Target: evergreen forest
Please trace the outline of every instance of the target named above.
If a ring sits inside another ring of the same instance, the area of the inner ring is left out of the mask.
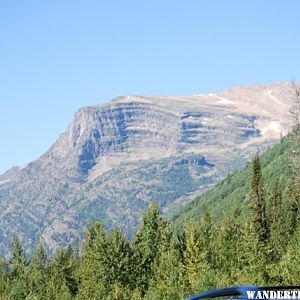
[[[52,256],[48,256],[46,249],[40,244],[31,255],[25,255],[20,241],[17,237],[12,246],[10,259],[0,259],[0,299],[29,300],[55,299],[59,300],[76,299],[108,299],[112,300],[131,299],[183,299],[189,295],[216,288],[240,285],[299,285],[300,273],[300,238],[299,205],[300,201],[299,156],[299,125],[294,131],[262,155],[256,154],[248,165],[241,171],[231,174],[222,182],[206,194],[194,200],[171,220],[164,219],[155,203],[150,205],[142,218],[140,228],[129,242],[118,228],[107,233],[100,221],[94,222],[86,232],[85,240],[81,248],[70,246],[66,249],[57,250]]]

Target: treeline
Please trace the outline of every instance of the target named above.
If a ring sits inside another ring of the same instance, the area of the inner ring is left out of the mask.
[[[300,135],[291,136],[294,156],[290,160],[290,176],[283,184],[274,178],[271,188],[266,190],[261,170],[260,156],[256,155],[252,161],[252,174],[248,183],[249,189],[248,196],[249,202],[247,214],[243,213],[239,205],[234,204],[219,222],[213,221],[209,211],[205,211],[200,218],[191,219],[179,230],[175,230],[172,223],[162,218],[157,205],[152,203],[142,219],[140,228],[131,241],[127,240],[118,228],[106,233],[101,222],[95,222],[87,231],[81,251],[71,248],[57,251],[52,257],[48,257],[44,246],[40,244],[29,258],[24,255],[21,244],[18,239],[14,241],[10,260],[1,259],[0,264],[0,299],[50,299],[87,299],[183,299],[188,295],[215,288],[237,285],[287,285],[300,284],[300,230],[299,213],[300,195],[299,166],[294,157],[299,155],[298,142],[292,141]]]

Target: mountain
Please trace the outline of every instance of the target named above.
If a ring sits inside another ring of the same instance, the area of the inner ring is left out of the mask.
[[[225,177],[228,173],[241,168],[253,155],[258,149],[262,151],[279,140],[281,134],[286,134],[288,122],[288,109],[291,103],[291,85],[286,83],[232,89],[221,93],[186,96],[136,96],[120,97],[107,104],[81,108],[67,129],[44,155],[24,167],[15,167],[0,176],[0,255],[7,255],[13,238],[17,234],[28,251],[40,240],[52,251],[57,248],[82,239],[86,228],[94,219],[100,219],[108,229],[118,225],[129,237],[138,225],[141,214],[152,201],[158,201],[164,213],[170,215],[178,211],[183,204],[206,191]]]

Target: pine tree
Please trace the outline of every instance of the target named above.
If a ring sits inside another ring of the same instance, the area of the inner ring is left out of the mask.
[[[268,232],[266,216],[266,209],[264,192],[263,187],[263,181],[261,171],[260,159],[258,154],[256,154],[252,162],[252,174],[251,183],[250,196],[253,212],[253,217],[254,227],[258,235],[260,241],[266,242],[268,238]]]
[[[8,295],[7,295],[9,287],[9,272],[8,265],[5,259],[1,259],[0,262],[0,299],[7,299]]]
[[[177,300],[183,299],[186,294],[186,283],[184,271],[184,266],[180,259],[180,255],[175,248],[172,248],[167,251],[160,254],[159,260],[155,269],[154,270],[154,275],[150,283],[150,286],[145,298],[150,300],[154,299],[173,300],[179,299]]]
[[[178,248],[175,240],[172,236],[173,232],[171,224],[169,222],[165,222],[161,227],[161,243],[160,241],[158,252],[154,262],[153,271],[153,278],[151,279],[149,288],[145,297],[145,299],[171,299],[169,300],[178,299],[183,299],[185,294],[186,286],[185,272],[183,262]]]
[[[252,219],[246,219],[241,226],[240,230],[241,230],[238,259],[240,268],[239,275],[235,283],[237,285],[253,285],[262,286],[266,285],[268,281],[267,260],[265,248],[265,243],[260,240],[255,227]]]
[[[236,207],[232,207],[228,213],[220,223],[218,226],[218,230],[216,230],[216,235],[213,241],[214,247],[214,267],[218,272],[218,282],[219,286],[229,286],[234,285],[239,276],[239,272],[242,267],[240,260],[240,250],[241,245],[240,244],[241,228],[239,219],[241,211]]]
[[[201,220],[197,222],[192,220],[185,228],[185,241],[186,241],[184,257],[184,262],[186,270],[186,274],[190,290],[190,293],[192,293],[211,288],[215,285],[212,266],[213,259],[212,242],[214,234],[213,227],[210,215],[208,211],[205,211],[204,215]]]
[[[202,244],[200,240],[200,235],[197,229],[197,225],[196,225],[195,221],[191,221],[185,228],[186,243],[185,258],[185,264],[187,277],[191,292],[194,292],[195,288],[195,284],[198,278],[201,269],[208,267],[206,260],[207,253]]]
[[[52,299],[58,300],[63,299],[65,300],[72,299],[72,297],[76,295],[78,288],[78,283],[76,274],[78,267],[78,263],[77,258],[70,246],[66,250],[58,249],[53,257],[49,263],[47,270],[47,298]]]
[[[285,242],[288,235],[287,228],[287,216],[285,208],[282,199],[282,195],[279,184],[279,180],[276,180],[275,184],[272,191],[270,201],[268,212],[268,216],[270,232],[270,244],[272,256],[272,260],[276,261],[280,258],[282,254],[285,249],[286,242]]]
[[[40,244],[32,257],[31,258],[28,268],[29,268],[29,275],[28,279],[29,283],[29,298],[33,298],[36,297],[39,299],[46,299],[47,291],[47,287],[44,282],[47,282],[47,254],[45,249],[42,244]]]
[[[132,267],[130,264],[131,249],[129,243],[119,229],[113,229],[111,233],[108,235],[107,240],[106,266],[107,269],[109,270],[107,274],[109,284],[112,288],[110,293],[122,296],[122,293],[126,293],[133,284],[131,281],[131,277]]]
[[[159,248],[161,235],[161,227],[163,222],[160,216],[158,205],[156,203],[152,203],[149,207],[147,211],[143,216],[140,229],[139,230],[134,238],[132,247],[133,251],[132,262],[135,266],[134,279],[136,283],[136,286],[141,288],[142,294],[145,294],[148,288],[149,282],[153,275],[153,264]]]
[[[11,264],[10,281],[10,290],[9,295],[12,299],[19,300],[24,299],[28,293],[28,273],[25,258],[21,244],[19,238],[15,238],[12,249],[12,256],[10,264]]]
[[[103,225],[99,222],[95,222],[87,231],[83,249],[82,260],[81,266],[79,271],[80,277],[80,286],[78,295],[78,299],[91,299],[89,300],[98,299],[105,299],[109,293],[110,289],[110,286],[108,278],[108,271],[106,262],[107,256],[107,238],[104,229]]]
[[[298,285],[300,276],[300,257],[299,253],[300,245],[300,227],[295,229],[295,233],[291,239],[290,239],[287,251],[282,257],[282,259],[279,265],[276,270],[276,274],[279,279],[278,282],[279,284],[288,285]]]
[[[285,202],[284,200],[285,221],[286,233],[288,236],[292,236],[297,226],[299,219],[299,204],[300,200],[298,196],[297,189],[293,175],[292,177],[288,179],[285,190],[284,191],[284,195],[283,195]]]

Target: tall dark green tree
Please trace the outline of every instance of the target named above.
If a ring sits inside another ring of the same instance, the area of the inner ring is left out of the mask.
[[[10,264],[11,264],[10,281],[10,290],[9,295],[12,299],[19,300],[24,299],[28,293],[28,282],[27,278],[28,274],[27,266],[21,243],[19,238],[15,238],[12,248],[12,256]]]
[[[266,215],[266,207],[264,191],[262,174],[261,169],[260,159],[257,153],[252,160],[252,174],[251,181],[250,196],[251,204],[253,212],[253,222],[260,241],[266,242],[268,238],[268,229]]]
[[[285,226],[287,227],[286,232],[290,237],[294,232],[297,227],[297,226],[299,219],[299,201],[300,203],[299,195],[297,192],[297,186],[293,175],[292,177],[288,179],[286,186],[284,190],[284,194],[283,196],[284,200],[285,222]]]
[[[45,249],[41,243],[37,248],[35,252],[32,256],[28,267],[29,272],[28,281],[28,285],[29,285],[28,289],[29,297],[34,298],[34,297],[39,298],[37,299],[42,298],[46,299],[47,297],[47,287],[44,282],[47,282],[47,271],[48,273],[47,266],[47,254]]]
[[[286,240],[288,236],[288,227],[287,225],[288,219],[286,207],[283,202],[282,195],[280,188],[279,182],[280,181],[276,180],[273,188],[271,194],[269,205],[268,213],[270,244],[273,261],[277,261],[281,256],[286,247]]]
[[[78,265],[76,254],[74,254],[72,248],[68,247],[67,249],[58,249],[55,254],[50,261],[47,268],[47,297],[50,299],[61,300],[69,300],[73,298],[77,294],[78,288],[78,283],[76,273],[77,273]]]

